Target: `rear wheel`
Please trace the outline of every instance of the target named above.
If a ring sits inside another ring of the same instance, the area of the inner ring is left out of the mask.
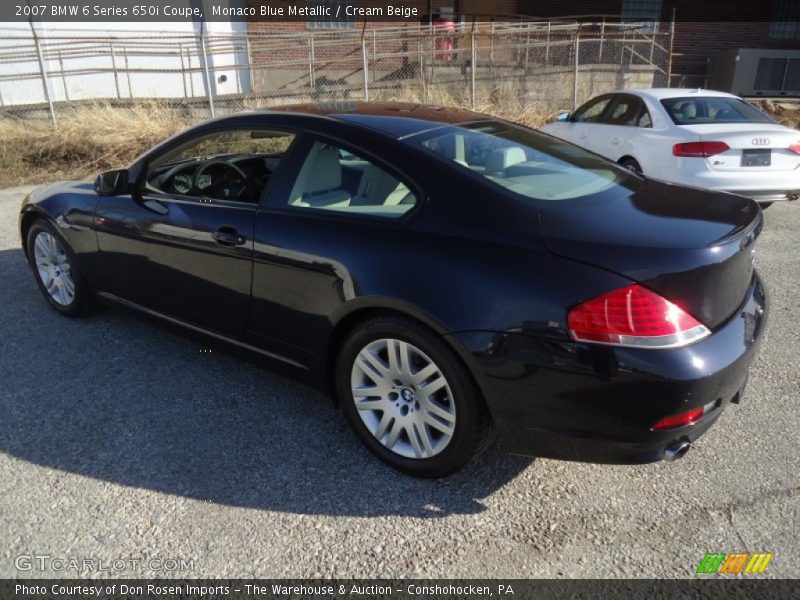
[[[38,220],[30,228],[27,235],[27,243],[28,259],[39,289],[52,308],[63,315],[73,317],[83,314],[91,307],[93,299],[91,291],[76,268],[76,263],[74,255],[64,239],[51,225],[43,220]]]
[[[367,448],[396,469],[418,477],[441,477],[462,468],[491,442],[492,427],[488,412],[477,388],[463,365],[451,349],[435,334],[416,322],[400,317],[386,316],[365,321],[353,331],[343,344],[337,360],[336,375],[337,392],[344,413],[350,425]]]
[[[642,174],[642,169],[638,162],[632,158],[628,157],[622,159],[619,164],[624,167],[638,174]]]

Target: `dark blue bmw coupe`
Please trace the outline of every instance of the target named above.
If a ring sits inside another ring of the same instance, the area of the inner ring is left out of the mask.
[[[266,356],[281,371],[333,393],[356,434],[371,451],[394,467],[416,476],[439,477],[462,467],[497,434],[509,452],[584,461],[636,463],[681,457],[729,404],[739,402],[766,323],[765,292],[753,266],[754,243],[762,227],[761,211],[752,200],[649,180],[556,138],[474,112],[408,104],[342,104],[298,106],[233,115],[207,122],[164,141],[124,169],[100,174],[94,186],[67,181],[36,190],[21,207],[20,230],[27,259],[46,301],[58,312],[71,317],[85,314],[98,301],[123,305]]]

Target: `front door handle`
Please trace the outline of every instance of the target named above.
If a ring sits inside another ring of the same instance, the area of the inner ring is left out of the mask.
[[[228,227],[222,227],[212,234],[212,238],[220,245],[228,247],[232,247],[246,244],[246,238],[237,233],[235,229]]]
[[[612,139],[611,137],[611,142],[616,145],[618,145],[621,141],[622,140],[618,137],[613,137]]]

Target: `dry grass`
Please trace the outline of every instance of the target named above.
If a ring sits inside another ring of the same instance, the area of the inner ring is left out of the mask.
[[[105,170],[125,166],[141,153],[166,137],[190,125],[191,120],[174,109],[158,102],[144,102],[132,108],[115,108],[103,102],[58,111],[58,129],[53,129],[49,120],[37,119],[23,120],[6,118],[0,120],[0,188],[30,183],[40,183],[63,179],[85,179]],[[513,85],[502,85],[483,93],[477,107],[479,111],[537,128],[553,116],[522,105]],[[427,103],[445,106],[466,106],[466,91],[431,87],[426,94]],[[768,111],[783,124],[796,128],[800,125],[800,111],[787,109],[779,104],[761,102],[761,108]],[[408,90],[400,93],[393,92],[391,97],[376,96],[373,100],[420,101],[418,90]]]
[[[143,151],[162,139],[187,126],[190,122],[179,117],[174,111],[156,103],[145,103],[129,109],[114,108],[106,104],[99,103],[58,113],[58,129],[54,129],[49,120],[33,119],[26,120],[12,119],[0,119],[0,187],[62,179],[83,179],[101,171],[125,165]]]

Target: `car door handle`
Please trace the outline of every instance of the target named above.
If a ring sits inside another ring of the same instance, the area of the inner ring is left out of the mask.
[[[611,143],[616,145],[620,144],[621,140],[619,137],[612,137],[610,141],[611,141]]]
[[[223,227],[212,234],[212,238],[219,244],[223,246],[232,247],[242,245],[246,243],[246,238],[238,234],[235,229],[231,228]]]

